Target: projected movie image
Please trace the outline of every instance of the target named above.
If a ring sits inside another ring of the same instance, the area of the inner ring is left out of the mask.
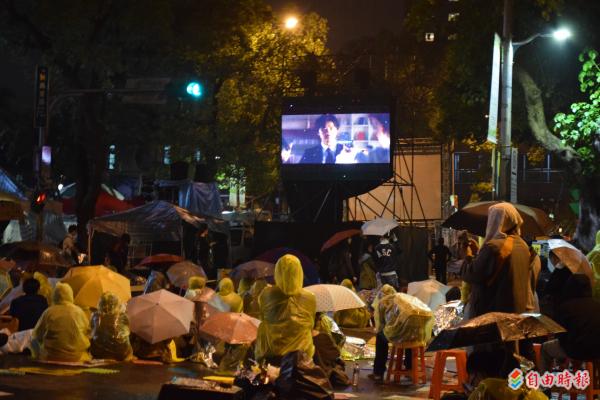
[[[390,160],[390,113],[353,113],[351,114],[320,114],[282,115],[282,136],[281,159],[283,164],[388,164]]]

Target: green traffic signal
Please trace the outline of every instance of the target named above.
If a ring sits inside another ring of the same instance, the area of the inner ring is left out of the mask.
[[[193,81],[189,83],[188,83],[186,88],[186,92],[191,96],[195,98],[200,98],[203,94],[203,92],[201,84],[197,82]]]

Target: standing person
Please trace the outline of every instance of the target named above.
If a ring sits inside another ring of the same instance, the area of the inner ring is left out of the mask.
[[[115,267],[119,273],[124,273],[127,265],[128,259],[129,246],[131,239],[129,234],[124,233],[115,244],[111,248],[108,255],[111,261],[111,265]]]
[[[485,240],[480,252],[472,262],[467,263],[464,279],[470,286],[470,291],[466,315],[469,319],[493,311],[513,313],[531,312],[535,309],[533,290],[531,284],[533,271],[531,265],[529,248],[525,241],[520,237],[520,227],[523,221],[517,210],[509,203],[500,203],[489,207]]]
[[[375,254],[375,263],[378,280],[383,284],[389,284],[397,290],[399,289],[399,283],[396,268],[396,248],[391,244],[386,236],[382,236],[379,244],[376,245],[374,250]]]
[[[336,158],[342,150],[343,146],[337,142],[338,130],[340,125],[338,119],[333,114],[324,114],[318,118],[315,124],[318,130],[318,134],[320,141],[318,145],[306,149],[303,154],[300,163],[311,164],[335,164]]]
[[[78,264],[80,252],[76,245],[77,241],[77,225],[70,225],[68,228],[68,232],[63,240],[62,245],[62,249],[63,255],[72,260],[74,264]]]
[[[375,263],[372,256],[373,252],[373,244],[368,242],[367,240],[363,240],[363,247],[365,247],[358,261],[360,274],[359,277],[359,289],[373,289],[377,287],[376,270]]]
[[[437,240],[437,245],[430,250],[428,254],[428,257],[433,264],[434,270],[435,270],[436,280],[444,284],[448,283],[447,282],[447,275],[446,271],[447,267],[447,264],[451,257],[450,250],[444,243],[444,239],[441,237]]]

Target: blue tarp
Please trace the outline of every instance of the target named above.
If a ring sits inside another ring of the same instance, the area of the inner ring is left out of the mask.
[[[218,188],[216,183],[203,183],[186,180],[173,181],[169,180],[160,180],[155,183],[161,188],[170,187],[177,187],[179,192],[178,199],[179,206],[184,208],[197,215],[208,215],[220,217],[223,209]]]

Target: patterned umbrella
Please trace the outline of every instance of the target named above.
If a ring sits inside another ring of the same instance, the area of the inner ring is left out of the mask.
[[[230,344],[244,344],[253,342],[257,336],[257,331],[261,321],[242,313],[225,312],[212,315],[207,319],[199,329],[200,333],[208,337],[220,340]]]
[[[193,276],[201,276],[206,278],[205,270],[199,266],[195,264],[190,261],[183,261],[175,264],[170,267],[167,271],[167,275],[169,279],[174,286],[182,288],[187,287],[189,278]]]
[[[129,318],[131,331],[149,343],[152,344],[188,333],[190,329],[190,325],[193,318],[194,306],[193,302],[169,292],[166,290],[162,289],[151,293],[132,298],[127,305],[127,314]]]
[[[355,292],[341,285],[325,284],[319,284],[305,287],[305,289],[315,294],[317,306],[317,312],[333,312],[348,309],[360,308],[365,306],[365,304]]]
[[[336,233],[325,242],[321,248],[321,253],[328,249],[334,246],[347,238],[361,234],[361,229],[350,229],[342,231]]]

